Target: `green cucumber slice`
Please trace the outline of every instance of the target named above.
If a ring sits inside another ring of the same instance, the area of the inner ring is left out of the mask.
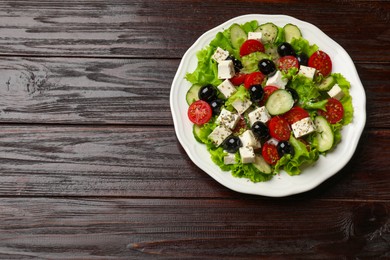
[[[279,32],[278,27],[274,24],[270,22],[260,25],[256,30],[256,32],[262,32],[262,41],[264,44],[269,43],[273,43],[277,37]]]
[[[187,91],[186,96],[186,100],[188,105],[190,105],[194,102],[198,100],[199,100],[199,94],[198,96],[199,91],[202,86],[197,84],[195,84],[190,87],[191,88]]]
[[[296,25],[292,24],[287,24],[282,28],[284,29],[285,41],[289,43],[291,43],[292,39],[294,38],[298,39],[302,37],[301,31],[300,30]]]
[[[199,138],[201,131],[201,126],[194,124],[193,127],[193,133],[195,140],[201,143],[204,143],[201,140],[200,136]]]
[[[272,172],[272,168],[271,167],[264,159],[261,155],[256,155],[253,164],[259,171],[266,174],[270,174]]]
[[[232,44],[235,49],[239,49],[243,43],[247,40],[247,36],[246,32],[242,29],[240,25],[236,24],[233,24],[230,28],[230,36]]]
[[[279,89],[279,90],[274,91],[269,97],[265,105],[270,115],[279,115],[285,113],[290,110],[293,106],[294,104],[294,100],[291,94],[287,91],[283,89]]]
[[[334,135],[332,130],[329,124],[325,118],[321,116],[317,116],[314,121],[314,122],[316,126],[316,130],[317,132],[316,137],[318,141],[318,151],[320,152],[324,152],[329,150],[332,148],[334,141]]]
[[[332,75],[329,75],[329,76],[322,80],[320,84],[318,85],[317,86],[319,90],[324,91],[329,91],[336,83],[336,81]]]

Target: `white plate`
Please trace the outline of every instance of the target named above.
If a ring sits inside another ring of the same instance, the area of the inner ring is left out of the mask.
[[[253,14],[234,18],[206,32],[187,50],[182,59],[172,84],[170,96],[170,103],[176,135],[178,139],[192,161],[200,168],[221,184],[232,190],[243,193],[260,195],[272,197],[279,197],[291,195],[307,191],[314,188],[339,171],[348,163],[356,149],[366,121],[366,112],[365,108],[366,102],[365,92],[352,60],[345,50],[337,43],[313,25],[289,16],[281,15],[263,15]],[[184,79],[186,72],[193,72],[197,65],[196,52],[208,45],[218,32],[228,28],[234,23],[242,24],[252,20],[257,20],[259,24],[270,22],[282,27],[288,23],[293,23],[300,28],[303,36],[312,44],[317,44],[319,48],[329,54],[333,63],[333,72],[342,73],[351,84],[350,93],[353,99],[354,118],[352,123],[342,129],[342,141],[335,149],[325,157],[321,156],[315,164],[304,169],[299,176],[290,176],[283,171],[268,182],[254,183],[246,179],[233,177],[230,172],[223,171],[213,163],[204,145],[197,142],[192,133],[192,124],[187,117],[188,106],[185,97],[191,84]]]

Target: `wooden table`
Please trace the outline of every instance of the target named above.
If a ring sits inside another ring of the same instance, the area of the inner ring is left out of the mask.
[[[356,259],[390,257],[390,77],[390,30],[390,1],[321,1],[220,1],[154,0],[72,1],[0,1],[0,197],[0,259],[136,259],[160,257],[169,259],[202,258],[216,259],[269,257],[279,259],[307,258]],[[341,171],[315,189],[298,195],[282,198],[270,198],[237,193],[222,186],[193,164],[176,138],[169,103],[171,83],[183,54],[202,33],[236,16],[250,13],[287,14],[316,25],[346,49],[354,61],[367,95],[367,123],[357,150],[352,159]]]

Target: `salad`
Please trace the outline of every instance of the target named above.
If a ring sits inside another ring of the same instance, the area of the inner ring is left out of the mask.
[[[234,177],[246,178],[254,182],[268,181],[282,169],[290,175],[297,175],[301,173],[305,165],[314,164],[318,159],[334,149],[341,140],[341,128],[352,121],[353,115],[352,99],[349,92],[350,84],[341,74],[332,71],[332,58],[316,45],[306,40],[297,26],[291,23],[281,27],[271,23],[259,24],[257,19],[243,24],[234,24],[217,34],[211,42],[197,53],[198,63],[195,70],[186,74],[186,80],[192,84],[186,95],[188,119],[193,123],[193,134],[195,139],[206,146],[213,162],[224,171],[230,171]]]

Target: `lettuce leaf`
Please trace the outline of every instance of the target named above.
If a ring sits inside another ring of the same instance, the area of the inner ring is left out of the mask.
[[[295,138],[291,135],[289,142],[293,146],[294,150],[294,155],[292,156],[289,154],[285,155],[279,160],[275,166],[275,172],[278,172],[282,168],[290,175],[300,175],[301,171],[300,167],[305,164],[310,164],[318,160],[319,156],[319,151],[314,148],[310,149],[310,151],[306,148],[306,144],[303,143]]]
[[[299,54],[303,53],[307,55],[309,57],[320,48],[316,45],[310,45],[309,41],[301,37],[299,38],[293,38],[291,42],[291,44],[296,53]]]
[[[346,125],[352,122],[353,118],[354,111],[352,103],[352,98],[349,92],[350,87],[350,83],[339,73],[333,73],[332,75],[344,93],[344,95],[340,100],[343,106],[344,110],[344,116],[342,122],[343,125]]]
[[[293,88],[298,94],[299,98],[299,102],[302,107],[306,103],[312,103],[313,100],[315,100],[321,96],[321,94],[313,81],[306,77],[302,75],[297,74],[291,79],[289,87]]]
[[[197,52],[198,63],[196,68],[194,72],[186,74],[185,79],[194,84],[204,85],[211,84],[215,86],[219,85],[222,81],[218,77],[218,68],[217,63],[210,57],[215,53],[215,48],[211,46],[207,46],[207,47]]]

